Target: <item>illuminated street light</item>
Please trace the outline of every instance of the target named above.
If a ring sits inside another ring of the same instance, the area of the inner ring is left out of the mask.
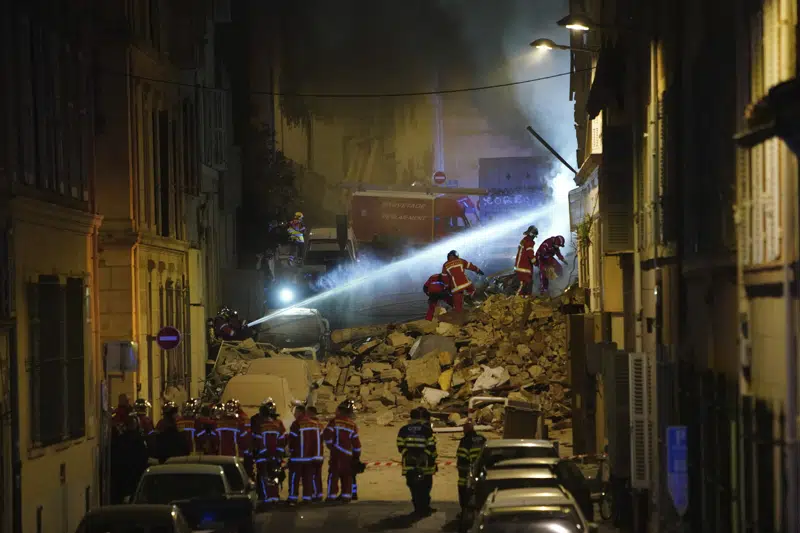
[[[559,25],[573,31],[585,32],[593,29],[597,29],[598,25],[593,22],[589,17],[581,14],[570,14],[556,22]]]
[[[597,51],[592,49],[587,48],[573,47],[565,45],[560,45],[549,39],[543,38],[541,39],[537,39],[530,43],[531,47],[542,50],[552,50],[554,49],[590,53],[597,53]]]

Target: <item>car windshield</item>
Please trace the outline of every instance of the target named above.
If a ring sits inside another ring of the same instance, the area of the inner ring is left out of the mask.
[[[483,451],[481,463],[484,467],[488,469],[493,467],[497,463],[505,460],[535,458],[557,458],[558,454],[554,447],[546,446],[511,446],[507,447],[487,448]]]
[[[158,474],[154,475],[147,475],[143,478],[140,488],[137,492],[135,503],[146,504],[167,504],[178,500],[197,499],[211,499],[224,496],[225,488],[222,478],[218,475],[202,474]]]
[[[498,513],[491,513],[482,520],[481,533],[586,533],[581,526],[581,521],[574,508],[567,506],[562,507],[549,507],[536,510],[503,511]]]

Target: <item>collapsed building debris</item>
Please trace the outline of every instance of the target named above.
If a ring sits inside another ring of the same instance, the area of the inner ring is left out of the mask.
[[[410,407],[423,403],[448,425],[462,425],[469,414],[479,424],[502,424],[504,413],[503,405],[485,405],[468,414],[467,403],[472,396],[499,396],[533,404],[551,423],[567,428],[571,411],[564,307],[576,304],[574,295],[569,292],[559,298],[530,300],[511,296],[493,295],[465,316],[452,319],[449,313],[440,315],[433,321],[423,321],[334,332],[334,337],[344,341],[323,366],[323,384],[318,392],[317,403],[323,412],[333,412],[337,404],[348,397],[355,400],[366,419],[385,425],[402,419]]]

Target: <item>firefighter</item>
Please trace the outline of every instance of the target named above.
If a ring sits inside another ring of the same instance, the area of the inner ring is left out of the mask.
[[[450,290],[452,294],[453,306],[456,312],[461,312],[463,309],[464,294],[472,295],[475,290],[473,284],[466,275],[464,271],[469,270],[475,272],[480,275],[484,275],[482,270],[470,262],[460,258],[456,250],[451,250],[447,256],[447,262],[443,264],[442,273],[450,276]]]
[[[411,494],[415,514],[426,515],[432,514],[430,495],[434,474],[436,470],[437,453],[435,436],[429,422],[429,414],[426,409],[419,407],[411,410],[411,421],[400,429],[397,436],[397,448],[402,458],[402,470]]]
[[[110,476],[111,504],[123,504],[126,496],[132,496],[136,489],[141,476],[148,466],[148,451],[137,417],[130,416],[125,419],[124,426],[119,433],[113,436],[110,443]]]
[[[186,442],[185,438],[178,429],[177,424],[177,416],[178,410],[176,404],[171,401],[166,401],[162,409],[163,417],[159,422],[157,426],[158,433],[156,439],[156,457],[162,464],[172,457],[189,455],[190,449]]]
[[[217,424],[217,429],[219,441],[218,455],[232,456],[234,457],[239,456],[239,452],[238,448],[240,428],[239,417],[239,400],[229,399],[222,407]]]
[[[132,414],[133,410],[127,395],[123,393],[118,396],[118,405],[112,410],[112,427],[115,433],[119,434],[128,429],[128,417]]]
[[[468,502],[468,497],[467,480],[472,467],[479,457],[486,441],[486,438],[476,432],[472,421],[468,420],[463,427],[463,436],[460,441],[457,450],[458,490],[459,505],[463,511]]]
[[[300,493],[300,486],[302,482],[302,501],[311,502],[313,498],[317,496],[317,492],[314,487],[314,478],[316,467],[316,462],[321,461],[323,452],[321,446],[321,431],[319,423],[308,416],[305,407],[301,405],[295,409],[295,419],[289,431],[289,468],[290,484],[288,501],[290,505],[297,503]]]
[[[306,230],[304,223],[304,217],[303,213],[298,211],[290,221],[287,229],[290,241],[299,244],[304,244],[304,237]]]
[[[315,423],[319,429],[318,435],[319,437],[319,455],[312,461],[313,467],[312,483],[314,492],[313,495],[313,501],[323,501],[322,478],[322,471],[324,459],[323,455],[324,451],[324,442],[322,436],[325,428],[327,424],[318,418],[318,412],[316,406],[310,406],[306,408],[307,418]]]
[[[353,419],[355,403],[351,400],[346,400],[337,407],[336,415],[329,423],[323,432],[323,439],[330,452],[327,497],[327,501],[340,501],[344,503],[350,502],[352,498],[353,472],[353,462],[360,460],[361,450],[361,444],[356,423]]]
[[[535,240],[538,236],[538,229],[532,225],[524,232],[523,237],[518,246],[514,269],[517,279],[520,284],[517,294],[526,297],[532,295],[533,277],[533,268],[536,264],[535,247]]]
[[[265,503],[275,503],[279,501],[280,485],[283,479],[282,459],[285,453],[286,431],[284,424],[278,417],[278,413],[274,402],[269,398],[262,403],[257,414],[251,418],[251,430],[253,438],[253,447],[261,497]]]
[[[429,321],[433,319],[438,302],[444,302],[453,307],[453,296],[450,290],[450,276],[443,274],[436,274],[428,278],[423,287],[423,291],[428,297],[428,310],[425,319]]]
[[[189,449],[190,454],[196,453],[196,438],[195,440],[196,431],[197,417],[200,411],[201,403],[199,399],[195,398],[190,398],[183,404],[180,416],[177,419],[176,424],[179,431],[183,436]]]
[[[201,407],[199,416],[197,417],[195,429],[195,449],[198,453],[205,454],[215,455],[219,447],[219,435],[217,431],[217,419],[222,409],[219,405],[207,405]]]
[[[565,240],[563,236],[558,235],[545,239],[537,249],[535,259],[539,267],[540,293],[543,295],[547,294],[549,287],[549,280],[559,277],[562,273],[562,268],[558,261],[559,260],[566,265],[567,262],[561,253],[560,248],[565,247]]]

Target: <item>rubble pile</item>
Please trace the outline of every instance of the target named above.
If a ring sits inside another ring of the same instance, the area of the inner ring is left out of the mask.
[[[422,403],[446,417],[451,425],[464,423],[470,398],[477,396],[499,396],[534,404],[546,418],[565,427],[570,413],[567,348],[566,343],[566,317],[561,310],[575,302],[573,296],[568,293],[559,298],[528,300],[512,296],[492,295],[461,321],[443,310],[434,321],[417,321],[403,324],[355,329],[334,333],[334,341],[345,341],[324,364],[322,384],[317,392],[317,404],[324,412],[333,412],[337,404],[347,398],[354,399],[367,416],[383,426],[405,416],[408,409]],[[489,404],[471,414],[481,424],[502,424],[504,407]]]

